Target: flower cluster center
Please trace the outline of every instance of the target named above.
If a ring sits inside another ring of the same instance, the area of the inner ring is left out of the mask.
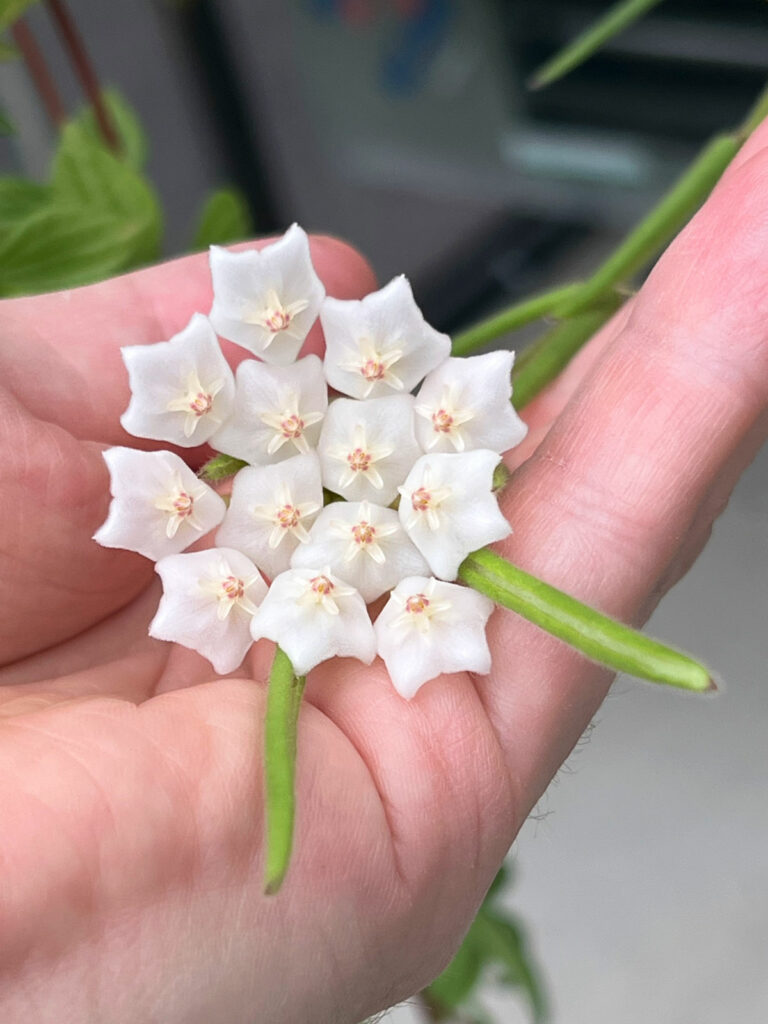
[[[351,469],[357,472],[366,472],[370,467],[372,460],[371,454],[360,447],[357,447],[347,454],[347,461]]]
[[[430,600],[422,593],[408,597],[405,604],[405,608],[407,612],[416,615],[423,614],[430,604]]]
[[[180,491],[172,500],[173,514],[182,519],[192,517],[194,510],[194,497],[185,491]]]
[[[451,432],[454,426],[454,416],[444,408],[440,408],[432,414],[432,420],[435,431],[447,434]]]
[[[292,414],[282,420],[280,424],[283,436],[287,439],[296,439],[302,437],[305,427],[305,421],[297,414]]]
[[[276,519],[279,526],[287,530],[295,528],[298,524],[301,518],[300,510],[292,504],[288,503],[277,510],[276,515]]]
[[[209,393],[203,391],[199,391],[195,394],[190,396],[189,407],[196,417],[200,417],[210,412],[213,405],[213,396]]]
[[[227,575],[221,582],[222,597],[233,602],[243,598],[245,590],[245,585],[242,579],[233,575]]]
[[[352,526],[352,535],[355,542],[360,545],[370,544],[374,541],[376,530],[374,526],[365,520],[361,520],[360,522]]]
[[[385,377],[387,370],[386,364],[377,358],[370,358],[365,361],[361,367],[361,373],[364,378],[369,381],[377,381],[381,380]]]
[[[321,597],[325,597],[331,594],[335,587],[334,583],[325,575],[322,574],[314,577],[310,580],[310,587],[314,593]]]
[[[266,327],[271,331],[276,333],[288,327],[292,319],[291,313],[281,308],[269,311],[265,316],[264,321]]]
[[[425,487],[420,487],[412,493],[411,498],[412,508],[417,512],[427,512],[432,508],[433,496]]]

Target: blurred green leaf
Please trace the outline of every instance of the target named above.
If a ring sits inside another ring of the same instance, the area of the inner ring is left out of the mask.
[[[16,224],[0,238],[0,296],[11,296],[75,286],[88,283],[126,268],[126,253],[136,252],[141,248],[144,224],[97,209],[50,204],[28,216]]]
[[[242,469],[248,466],[247,462],[228,455],[221,453],[208,460],[198,471],[198,475],[203,479],[213,482],[229,479],[234,476]]]
[[[102,97],[110,118],[120,141],[120,153],[116,154],[125,160],[130,166],[139,171],[144,168],[148,154],[149,146],[145,132],[134,110],[116,89],[109,88],[102,91]],[[98,126],[92,107],[88,106],[71,122],[95,144],[104,145],[104,141]]]
[[[126,230],[122,232],[126,242],[125,260],[120,270],[154,260],[159,254],[162,223],[159,202],[149,182],[128,163],[107,150],[101,143],[93,141],[87,129],[77,122],[73,122],[64,127],[59,148],[54,159],[52,185],[55,202],[63,206],[81,206],[85,209],[110,215],[113,219],[124,221]]]
[[[0,109],[0,136],[6,136],[15,134],[15,126],[3,110]]]
[[[12,24],[25,12],[27,8],[31,7],[38,0],[0,0],[0,32]]]
[[[501,985],[522,990],[530,1004],[533,1022],[543,1024],[547,1017],[546,999],[535,967],[528,951],[523,929],[515,919],[495,906],[510,875],[507,866],[503,866],[494,880],[478,913],[457,954],[442,974],[424,990],[423,994],[428,1004],[438,1016],[448,1018],[460,1012],[463,1019],[479,1024],[484,1015],[477,1002],[479,984],[486,975],[492,979],[494,969],[498,972],[495,979]]]
[[[23,219],[41,208],[50,198],[50,187],[21,178],[11,177],[0,178],[0,225],[6,226]]]
[[[246,200],[238,190],[231,188],[223,188],[210,195],[207,199],[201,213],[193,244],[194,249],[203,249],[213,244],[225,244],[245,239],[253,233],[254,226]]]
[[[0,61],[12,60],[18,58],[19,53],[15,46],[3,38],[0,38]]]

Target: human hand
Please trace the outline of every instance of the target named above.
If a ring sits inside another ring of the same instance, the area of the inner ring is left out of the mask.
[[[494,669],[489,679],[458,675],[430,683],[408,704],[394,692],[382,667],[340,660],[312,672],[300,721],[296,852],[286,883],[277,897],[262,896],[262,722],[270,645],[257,644],[240,672],[216,681],[208,663],[189,651],[151,641],[145,633],[159,596],[150,563],[130,553],[103,549],[89,539],[106,514],[108,479],[100,453],[104,444],[129,443],[118,424],[129,395],[118,347],[168,338],[210,299],[205,257],[193,257],[75,292],[5,302],[0,307],[0,421],[3,426],[0,574],[0,765],[4,782],[0,919],[0,1015],[4,1021],[202,1024],[354,1022],[422,987],[450,957],[517,830],[599,705],[611,678],[543,632],[502,610],[490,622]],[[501,549],[523,568],[627,621],[640,622],[695,557],[736,479],[765,435],[768,398],[767,288],[761,276],[768,218],[768,128],[749,142],[704,209],[667,253],[640,294],[524,414],[532,428],[503,504],[516,533]],[[330,293],[349,299],[375,287],[361,258],[339,243],[315,239],[312,258]]]

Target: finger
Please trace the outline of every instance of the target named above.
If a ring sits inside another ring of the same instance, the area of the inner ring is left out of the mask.
[[[142,445],[123,431],[118,420],[129,401],[128,381],[119,350],[124,346],[164,341],[183,328],[195,311],[207,313],[213,301],[207,253],[200,253],[84,288],[0,302],[0,369],[5,385],[33,415],[64,427],[75,436],[105,443]],[[310,240],[312,261],[330,296],[356,299],[377,287],[372,269],[358,252],[339,240],[314,235]],[[241,348],[224,341],[223,348],[233,366],[249,355]],[[323,340],[318,323],[307,340],[305,351],[319,351]],[[260,248],[270,243],[267,239],[236,247]]]
[[[532,459],[516,475],[504,508],[516,532],[502,550],[522,567],[625,620],[634,621],[645,612],[690,532],[701,532],[700,510],[708,503],[707,518],[715,514],[711,496],[720,478],[763,431],[768,392],[768,285],[763,268],[768,235],[768,152],[764,149],[725,182],[661,260],[638,297],[627,324],[592,371]],[[533,804],[594,713],[610,681],[556,641],[509,614],[497,613],[492,623],[496,670],[479,689],[508,753],[511,767]]]

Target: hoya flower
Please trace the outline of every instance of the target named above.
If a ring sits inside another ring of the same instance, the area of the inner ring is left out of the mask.
[[[399,583],[375,622],[378,653],[384,661],[395,689],[406,699],[411,699],[424,683],[443,673],[466,671],[487,674],[491,666],[491,657],[486,638],[486,623],[495,606],[489,598],[465,587],[424,577],[409,577]]]
[[[123,347],[121,351],[128,373],[132,395],[128,408],[121,418],[123,428],[135,436],[167,441],[183,447],[198,446],[207,441],[231,412],[234,394],[234,381],[232,373],[221,351],[216,335],[207,318],[200,314],[194,314],[186,327],[168,341],[150,345]]]
[[[153,560],[180,552],[221,522],[226,510],[225,501],[210,487],[201,481],[177,455],[166,451],[145,452],[125,447],[114,447],[102,453],[111,477],[110,487],[113,498],[106,521],[93,536],[96,541],[106,547],[133,550]]]
[[[318,314],[326,290],[312,266],[308,236],[295,223],[279,240],[262,249],[235,253],[218,246],[210,246],[210,260],[214,297],[210,315],[211,323],[221,336],[247,349],[267,362],[284,366],[294,361]]]
[[[500,454],[481,449],[462,453],[425,455],[416,462],[400,490],[399,516],[405,530],[426,559],[435,576],[449,581],[456,578],[460,564],[469,553],[509,535],[511,528],[500,511],[492,489],[493,471],[500,461]]]
[[[149,628],[150,635],[158,639],[175,642],[194,650],[210,661],[217,673],[225,674],[239,667],[251,645],[250,622],[267,591],[266,585],[253,563],[241,552],[228,548],[213,548],[204,551],[171,555],[158,561],[155,568],[162,580],[163,594],[156,614]]]
[[[363,598],[354,588],[342,582],[329,567],[292,569],[276,577],[251,624],[253,640],[267,638],[280,645],[290,660],[297,675],[304,675],[319,663],[335,656],[356,658],[369,665],[376,654],[376,640]]]
[[[255,360],[244,360],[237,369],[233,416],[211,437],[211,445],[218,450],[257,465],[276,463],[301,453],[306,453],[317,444],[320,428],[328,403],[327,391],[318,356],[310,355],[289,366],[271,366]]]
[[[514,353],[507,351],[495,351],[470,358],[448,358],[427,376],[416,397],[416,436],[425,451],[460,451],[482,448],[504,453],[521,442],[528,430],[511,405],[511,376]]]
[[[326,341],[325,373],[329,383],[338,391],[358,399],[388,395],[397,392],[408,393],[433,369],[449,355],[451,345],[449,337],[428,326],[415,302],[408,279],[401,275],[381,289],[359,300],[348,301],[326,298],[321,308],[320,317]]]
[[[414,434],[413,398],[409,395],[395,395],[362,402],[349,399],[337,399],[331,403],[320,437],[319,450],[324,482],[329,489],[350,501],[369,500],[380,505],[388,505],[396,498],[398,486],[421,453]]]
[[[315,452],[296,456],[274,465],[243,468],[234,478],[230,504],[216,538],[217,544],[236,548],[246,553],[269,578],[273,578],[288,569],[292,555],[298,546],[308,546],[309,536],[308,530],[323,505],[323,497],[319,462]]]
[[[358,503],[334,502],[324,508],[310,530],[309,542],[296,548],[291,561],[292,567],[309,567],[328,564],[335,574],[358,590],[366,603],[370,603],[397,584],[404,577],[428,572],[427,563],[403,530],[396,511],[364,502]]]

